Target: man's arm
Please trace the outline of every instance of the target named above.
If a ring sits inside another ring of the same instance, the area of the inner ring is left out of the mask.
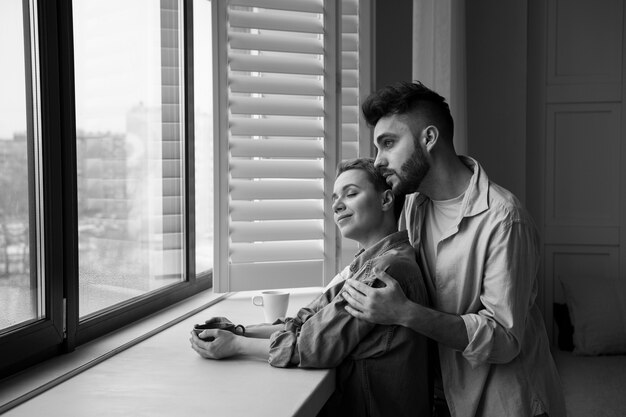
[[[343,296],[352,308],[349,312],[354,315],[378,323],[393,323],[404,325],[449,347],[463,352],[463,356],[473,364],[490,363],[508,363],[519,354],[530,307],[534,299],[535,277],[538,259],[536,238],[533,233],[532,225],[518,221],[500,222],[500,232],[493,235],[484,261],[485,267],[481,277],[476,278],[481,280],[480,310],[459,315],[450,315],[425,307],[408,303],[393,281],[380,274],[376,275],[389,286],[382,289],[365,289],[349,280],[346,284],[347,293]]]
[[[342,295],[347,303],[345,309],[354,317],[378,324],[399,325],[410,328],[415,331],[440,343],[458,350],[464,350],[468,344],[468,336],[463,319],[459,316],[440,312],[411,301],[406,297],[396,280],[384,272],[379,271],[376,276],[387,286],[380,288],[373,288],[352,279],[346,281]]]

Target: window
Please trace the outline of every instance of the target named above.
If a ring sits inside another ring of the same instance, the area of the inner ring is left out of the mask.
[[[24,27],[24,18],[28,19],[28,9],[24,9],[22,0],[4,1],[0,19],[0,54],[6,58],[7,65],[0,80],[0,162],[0,257],[0,334],[41,319],[45,315],[44,285],[43,276],[38,267],[38,254],[37,235],[41,232],[36,214],[36,206],[40,203],[39,190],[37,150],[39,146],[39,139],[34,133],[35,122],[33,115],[32,72],[30,33]]]
[[[0,334],[0,354],[5,358],[0,365],[0,378],[46,358],[68,350],[211,286],[210,264],[204,264],[204,280],[196,277],[194,178],[199,185],[212,183],[212,176],[194,172],[193,31],[191,1],[158,0],[95,2],[81,0],[52,2],[16,0],[0,4],[2,31],[0,50],[14,66],[3,70],[1,108],[3,112],[0,155],[0,174],[4,185],[1,200],[3,226],[11,235],[2,234],[0,268],[8,273],[0,278],[1,311]],[[203,137],[204,148],[210,147],[212,137]],[[211,44],[211,31],[202,41]]]
[[[199,277],[210,279],[213,266],[214,240],[213,232],[214,216],[214,188],[213,127],[214,123],[213,100],[214,95],[213,86],[213,23],[212,2],[207,0],[195,0],[194,5],[194,77],[195,139],[194,143],[195,163],[195,217],[196,229],[195,237],[196,271]]]
[[[73,0],[75,86],[79,285],[79,316],[84,317],[122,302],[185,280],[183,245],[184,211],[184,143],[182,105],[182,38],[180,30],[182,14],[177,1],[144,0],[129,2],[123,0],[96,2],[88,0]]]
[[[338,159],[359,152],[358,103],[369,82],[358,66],[362,46],[359,22],[364,1],[344,0],[344,21],[340,2],[317,0],[151,0],[94,2],[87,0],[9,0],[0,2],[0,53],[8,59],[0,81],[0,175],[3,192],[0,198],[0,356],[0,378],[82,344],[183,299],[215,284],[218,291],[321,285],[336,273],[339,244],[328,200]],[[342,48],[352,48],[342,58]]]

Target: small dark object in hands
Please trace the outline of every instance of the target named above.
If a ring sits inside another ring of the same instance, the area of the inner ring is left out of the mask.
[[[245,335],[245,327],[242,325],[236,325],[231,322],[225,317],[214,317],[201,324],[196,324],[194,327],[194,331],[198,336],[203,330],[210,329],[217,329],[229,331],[237,335],[237,328],[241,328],[241,335]],[[215,338],[211,336],[206,338],[202,339],[208,341],[213,341]]]

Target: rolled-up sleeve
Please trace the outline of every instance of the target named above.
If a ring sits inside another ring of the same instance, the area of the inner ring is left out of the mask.
[[[461,315],[466,327],[469,342],[462,354],[473,367],[486,363],[507,363],[514,359],[520,352],[525,324],[529,309],[536,295],[535,278],[538,265],[538,249],[536,233],[533,225],[520,221],[511,221],[502,224],[492,239],[485,264],[480,299],[482,308],[475,313]]]
[[[330,368],[338,366],[370,331],[375,325],[353,317],[345,309],[346,302],[341,298],[334,297],[343,286],[343,282],[332,289],[323,294],[328,300],[326,304],[319,302],[315,305],[320,308],[312,315],[309,309],[304,317],[298,314],[300,326],[293,325],[282,331],[275,332],[270,339],[270,365],[278,367],[297,366],[305,368]]]
[[[288,367],[292,365],[292,356],[298,357],[297,350],[297,333],[293,331],[277,331],[270,336],[270,340],[269,363],[275,367]]]

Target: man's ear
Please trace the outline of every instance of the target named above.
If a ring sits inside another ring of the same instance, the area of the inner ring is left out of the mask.
[[[393,194],[392,190],[388,189],[382,193],[382,207],[383,211],[392,210],[393,210],[394,202],[395,198]]]
[[[423,131],[423,142],[427,151],[431,151],[436,144],[438,140],[439,136],[439,132],[437,127],[433,125],[428,125]]]

